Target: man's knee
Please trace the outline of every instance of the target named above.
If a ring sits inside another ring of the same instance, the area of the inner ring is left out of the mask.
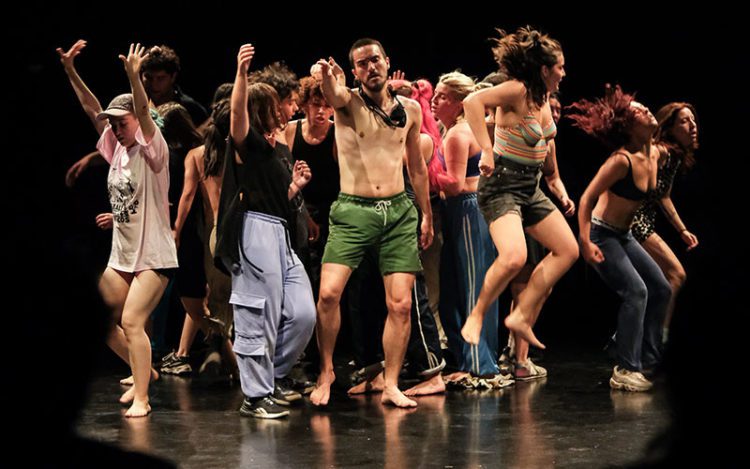
[[[321,284],[318,297],[318,308],[327,311],[334,309],[339,305],[344,289],[337,286]]]
[[[404,295],[403,297],[397,298],[391,298],[386,301],[389,315],[394,315],[394,318],[404,321],[409,319],[411,311],[412,299],[410,295]]]

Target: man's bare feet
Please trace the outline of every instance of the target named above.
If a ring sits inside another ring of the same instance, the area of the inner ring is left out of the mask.
[[[324,406],[328,404],[330,397],[330,387],[335,381],[335,375],[333,371],[321,372],[317,381],[316,387],[310,395],[310,399],[314,406]]]
[[[506,327],[517,335],[516,340],[520,337],[539,349],[545,349],[546,347],[537,339],[528,323],[524,321],[524,320],[520,313],[513,312],[503,321]]]
[[[132,386],[134,383],[133,377],[132,375],[128,377],[120,380],[119,382],[121,385]],[[151,371],[151,382],[156,381],[159,379],[159,374],[156,370],[152,368]]]
[[[381,372],[374,376],[372,380],[368,381],[368,380],[363,381],[355,386],[351,387],[348,391],[348,395],[354,395],[370,393],[378,393],[383,391],[385,383],[383,373]]]
[[[130,408],[126,411],[125,416],[129,418],[145,417],[152,411],[147,399],[146,401],[134,400]]]
[[[441,393],[445,392],[446,386],[440,373],[427,380],[420,383],[405,391],[403,395],[410,396],[421,396]]]
[[[122,404],[129,404],[134,401],[135,392],[135,388],[131,387],[119,398],[119,402]]]
[[[381,403],[385,405],[391,405],[402,408],[408,408],[417,406],[417,402],[414,401],[408,398],[399,390],[397,386],[389,386],[384,388],[383,393],[381,399]]]
[[[479,344],[482,327],[482,323],[478,315],[472,312],[467,319],[466,322],[461,331],[461,334],[465,341],[470,344],[475,345]]]

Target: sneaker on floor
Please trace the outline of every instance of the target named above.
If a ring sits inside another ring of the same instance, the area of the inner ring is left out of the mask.
[[[653,385],[641,372],[628,370],[615,365],[609,384],[612,389],[629,391],[632,392],[641,392],[650,390]]]
[[[192,373],[192,368],[189,362],[189,356],[181,357],[177,356],[175,352],[171,352],[162,359],[160,370],[163,374],[180,375],[188,374]]]
[[[288,381],[282,380],[276,380],[273,392],[270,397],[276,404],[283,406],[289,406],[291,403],[302,399],[302,394],[290,388]]]
[[[524,364],[518,363],[514,365],[513,375],[515,380],[520,381],[525,381],[543,378],[547,376],[547,370],[540,366],[534,364],[529,357]]]
[[[275,419],[287,416],[289,415],[289,411],[276,404],[271,398],[271,396],[266,396],[264,397],[251,399],[249,398],[245,398],[239,411],[240,415],[247,417],[251,417],[265,419]]]

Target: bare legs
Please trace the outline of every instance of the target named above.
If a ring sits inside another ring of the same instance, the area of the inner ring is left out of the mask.
[[[394,273],[384,276],[387,308],[389,312],[383,335],[383,348],[385,355],[385,368],[382,387],[383,391],[382,402],[400,407],[413,407],[417,404],[405,396],[398,388],[398,378],[409,338],[410,325],[411,292],[415,275],[408,273]],[[317,338],[320,355],[320,373],[316,388],[310,395],[311,403],[318,406],[327,405],[330,398],[330,387],[335,380],[333,365],[333,351],[340,326],[340,301],[343,291],[352,271],[348,266],[327,263],[322,265],[320,290],[318,304]]]
[[[553,286],[572,265],[578,257],[578,247],[572,232],[560,212],[555,210],[537,224],[527,228],[527,232],[551,251],[535,268],[531,275],[527,287],[521,292],[512,312],[505,320],[505,325],[518,339],[522,339],[539,348],[545,348],[543,344],[537,339],[532,330],[546,297]],[[490,234],[500,254],[487,272],[477,303],[461,333],[467,342],[474,344],[478,343],[483,319],[488,307],[507,286],[510,281],[523,267],[526,261],[526,247],[520,217],[515,213],[511,212],[495,220],[490,226]]]
[[[133,402],[125,415],[129,417],[143,417],[151,411],[148,401],[148,386],[152,375],[150,342],[145,332],[145,325],[149,315],[158,303],[168,283],[168,278],[149,270],[140,272],[136,274],[120,272],[108,267],[100,279],[100,291],[105,302],[112,309],[115,319],[119,319],[120,325],[115,327],[107,342],[114,352],[130,364],[133,375],[134,386],[121,397],[121,403]]]
[[[686,279],[686,273],[684,268],[675,254],[664,240],[657,233],[652,233],[642,244],[647,253],[653,258],[664,274],[672,290],[672,294],[667,309],[664,322],[664,329],[669,327],[674,311],[676,297]]]
[[[333,365],[333,353],[341,322],[340,309],[340,300],[345,286],[352,272],[351,268],[338,264],[326,263],[322,265],[317,314],[316,334],[320,357],[320,374],[315,388],[310,395],[311,402],[317,406],[327,405],[330,398],[330,387],[335,380]]]

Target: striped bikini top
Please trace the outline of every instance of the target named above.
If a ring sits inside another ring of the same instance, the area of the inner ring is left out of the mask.
[[[540,166],[544,161],[547,155],[547,142],[555,137],[557,130],[554,121],[550,119],[550,124],[544,129],[531,112],[520,123],[511,128],[496,126],[495,131],[494,153],[499,156],[527,166]]]

